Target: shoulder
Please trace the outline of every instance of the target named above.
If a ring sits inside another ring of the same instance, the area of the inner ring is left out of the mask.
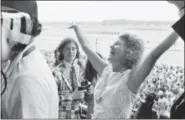
[[[85,70],[85,62],[80,59],[76,59],[73,64],[73,65],[77,71],[82,72]]]
[[[52,68],[52,72],[61,72],[65,70],[66,68],[66,66],[64,62],[62,60],[59,64]]]
[[[53,77],[54,77],[56,82],[60,80],[62,80],[62,76],[65,70],[65,66],[64,68],[63,64],[58,64],[58,65],[54,67],[51,71],[52,71]]]
[[[84,61],[81,59],[75,59],[74,63],[73,64],[74,66],[78,66],[80,68],[84,68],[85,66],[85,61]]]
[[[57,90],[57,87],[55,82],[53,80],[55,79],[51,80],[46,80],[42,78],[33,76],[25,75],[24,76],[20,76],[16,78],[13,84],[13,90],[16,91],[18,92],[16,93],[25,94],[30,94],[30,96],[40,95],[44,97],[48,97],[47,98],[51,95],[52,96],[58,94],[54,92],[58,91]]]
[[[45,85],[44,81],[39,79],[39,78],[33,76],[29,76],[25,75],[23,76],[21,76],[17,77],[15,81],[14,82],[14,90],[19,91],[21,93],[26,94],[30,94],[35,93],[37,94],[42,92],[46,89],[43,89],[47,87],[44,87]]]
[[[39,77],[28,75],[20,75],[22,76],[18,76],[15,81],[16,84],[21,85],[21,84],[26,85],[35,85],[35,83],[40,83],[43,81],[38,78]]]

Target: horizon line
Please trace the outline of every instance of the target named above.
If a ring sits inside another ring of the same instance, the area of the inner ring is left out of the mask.
[[[80,20],[72,20],[74,21],[68,20],[63,20],[59,21],[59,20],[48,21],[44,21],[40,20],[40,22],[45,23],[49,23],[53,22],[60,23],[70,23],[74,22],[79,23],[94,23],[92,22],[96,23],[111,22],[124,22],[122,21],[129,22],[155,22],[162,23],[166,22],[169,23],[177,21],[175,20],[136,20],[122,19],[108,19],[104,20],[90,20],[86,21]]]

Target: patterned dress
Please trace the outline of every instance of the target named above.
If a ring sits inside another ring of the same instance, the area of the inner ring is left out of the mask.
[[[76,87],[80,86],[81,82],[80,77],[81,76],[82,64],[81,66],[77,60],[76,60],[73,65],[70,64],[64,61],[61,61],[53,70],[53,74],[56,81],[58,87],[59,99],[59,118],[62,119],[78,119],[80,118],[79,111],[79,104],[81,100],[72,100],[72,96],[71,96],[75,89],[72,85],[72,81],[71,68],[73,67],[75,71],[73,73],[76,77],[76,83],[77,83]]]

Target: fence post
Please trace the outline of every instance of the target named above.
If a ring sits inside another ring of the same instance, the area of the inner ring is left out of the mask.
[[[98,38],[96,38],[96,53],[97,51],[97,50]]]

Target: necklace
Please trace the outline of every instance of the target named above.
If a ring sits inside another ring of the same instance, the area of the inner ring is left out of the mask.
[[[96,102],[98,103],[102,102],[103,98],[102,99],[102,95],[105,90],[107,85],[108,79],[105,80],[107,81],[102,82],[105,84],[101,86],[99,85],[102,83],[99,83],[98,87],[102,87],[98,93],[98,96],[96,93],[94,97]],[[100,80],[102,80],[101,78]]]

